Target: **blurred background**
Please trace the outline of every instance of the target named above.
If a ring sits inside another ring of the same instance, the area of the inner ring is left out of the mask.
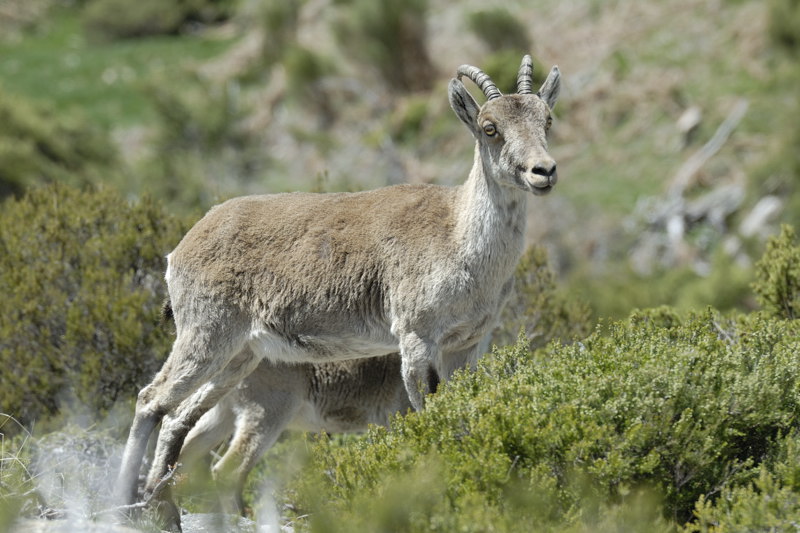
[[[472,140],[447,106],[446,85],[460,63],[483,67],[505,90],[511,90],[521,54],[532,53],[539,82],[554,63],[563,71],[563,87],[550,142],[560,170],[560,183],[552,195],[530,202],[529,242],[546,246],[551,267],[572,293],[588,301],[597,317],[623,317],[632,308],[668,303],[681,308],[712,304],[720,308],[748,307],[748,270],[779,222],[796,223],[800,213],[800,111],[798,104],[800,9],[797,0],[623,0],[460,2],[441,0],[170,0],[1,0],[0,11],[0,194],[9,197],[46,182],[105,185],[132,199],[155,195],[171,212],[197,218],[212,204],[234,195],[299,190],[357,190],[404,182],[459,184],[471,168]]]

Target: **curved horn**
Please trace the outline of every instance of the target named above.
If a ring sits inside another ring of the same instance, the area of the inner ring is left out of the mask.
[[[525,55],[522,60],[522,62],[518,72],[517,83],[517,90],[519,94],[532,94],[532,81],[533,70],[532,59],[530,55]]]
[[[498,97],[503,96],[492,80],[481,70],[476,67],[469,65],[462,65],[457,70],[457,78],[460,80],[462,76],[468,76],[483,92],[489,101]]]

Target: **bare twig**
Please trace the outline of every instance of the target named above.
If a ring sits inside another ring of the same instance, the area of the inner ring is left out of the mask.
[[[702,148],[687,159],[679,169],[671,181],[669,196],[681,196],[695,175],[710,158],[720,150],[738,124],[744,116],[749,105],[748,101],[742,98],[738,100],[734,107],[712,137]]]
[[[93,519],[99,516],[109,514],[118,514],[147,508],[153,501],[157,499],[175,475],[180,464],[174,467],[169,469],[167,473],[161,478],[153,490],[143,501],[131,504],[117,506],[98,511],[92,514],[91,517]]]

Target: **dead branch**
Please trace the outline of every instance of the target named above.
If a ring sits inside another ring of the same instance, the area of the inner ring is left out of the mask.
[[[748,101],[743,98],[738,101],[712,137],[702,148],[690,156],[680,167],[671,181],[669,195],[675,197],[681,197],[693,178],[708,160],[720,150],[745,114],[749,105]]]

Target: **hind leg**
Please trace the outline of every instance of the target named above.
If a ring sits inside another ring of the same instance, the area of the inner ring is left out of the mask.
[[[133,422],[125,448],[116,487],[118,501],[123,504],[131,504],[136,500],[138,475],[149,437],[158,422],[168,413],[174,410],[189,396],[217,375],[241,349],[245,341],[245,329],[232,327],[185,327],[179,329],[171,354],[152,382],[139,393]]]
[[[235,416],[235,432],[226,452],[213,468],[212,472],[217,484],[221,503],[225,511],[242,513],[243,509],[242,492],[248,475],[265,452],[273,445],[299,412],[307,393],[308,378],[303,365],[287,365],[262,362],[256,370],[234,391],[227,398]]]
[[[237,395],[235,389],[203,415],[194,427],[190,430],[185,439],[179,455],[179,462],[191,469],[196,464],[203,460],[212,450],[223,443],[233,432],[235,428],[235,415],[232,407],[233,397]]]
[[[256,367],[258,360],[249,348],[244,348],[226,367],[187,399],[173,412],[164,417],[158,439],[152,466],[145,487],[145,494],[151,494],[162,479],[177,462],[185,437],[201,417],[218,402]],[[172,500],[169,490],[165,490],[158,498],[162,517],[167,524],[174,528],[179,522],[178,511]]]

